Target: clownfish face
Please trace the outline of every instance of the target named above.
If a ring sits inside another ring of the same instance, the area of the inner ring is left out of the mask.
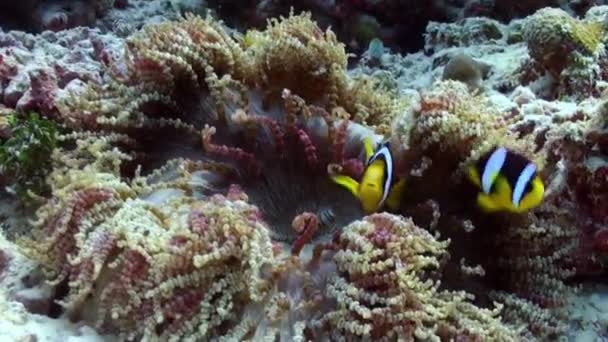
[[[400,198],[406,183],[403,179],[395,182],[393,175],[394,169],[392,155],[387,145],[382,143],[375,152],[370,138],[365,138],[364,145],[366,153],[367,163],[366,168],[360,181],[359,182],[345,175],[337,175],[332,177],[334,182],[350,190],[352,194],[358,198],[365,212],[369,214],[380,210],[386,203],[390,209],[395,210],[399,207]]]
[[[544,185],[537,173],[536,166],[525,157],[503,147],[497,147],[481,157],[477,163],[469,167],[469,179],[482,190],[478,193],[477,202],[481,209],[488,211],[504,210],[516,213],[521,213],[537,206],[542,202],[544,195]]]

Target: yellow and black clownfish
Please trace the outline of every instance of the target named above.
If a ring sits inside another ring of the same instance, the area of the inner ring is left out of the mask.
[[[503,210],[516,213],[520,213],[537,206],[542,202],[544,194],[544,185],[537,172],[536,166],[527,158],[504,147],[495,147],[484,155],[474,164],[469,166],[468,173],[469,179],[481,190],[477,197],[477,203],[482,210],[491,212]]]
[[[399,206],[401,195],[405,185],[405,180],[395,181],[393,157],[387,142],[381,143],[374,152],[372,141],[368,136],[364,140],[364,146],[366,154],[366,167],[360,182],[348,176],[342,175],[331,176],[334,182],[348,189],[355,196],[359,199],[366,213],[372,213],[381,209],[386,204],[391,210],[397,210]]]

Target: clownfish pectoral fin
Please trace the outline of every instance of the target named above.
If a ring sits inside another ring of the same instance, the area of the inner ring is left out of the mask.
[[[365,137],[363,141],[366,155],[366,162],[373,156],[374,152],[373,142],[372,141],[370,137],[368,136],[369,137]]]
[[[493,193],[491,195],[495,203],[499,206],[510,211],[514,211],[514,206],[512,202],[512,189],[507,179],[502,176],[497,176],[494,181],[495,184]]]
[[[394,211],[398,210],[400,205],[401,199],[401,197],[405,188],[405,184],[406,184],[404,179],[400,179],[398,182],[393,185],[386,200],[386,203],[389,208]]]
[[[348,176],[342,175],[335,175],[337,176],[332,176],[332,180],[336,183],[344,187],[350,191],[355,197],[359,197],[359,183],[354,179]]]
[[[468,169],[468,177],[472,183],[480,188],[481,188],[481,179],[479,173],[476,168],[475,166],[470,166]]]
[[[488,195],[482,192],[478,194],[477,199],[477,203],[480,208],[484,211],[489,212],[497,211],[501,209],[499,205]]]

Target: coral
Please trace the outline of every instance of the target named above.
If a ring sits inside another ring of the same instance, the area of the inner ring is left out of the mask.
[[[25,257],[16,245],[4,235],[4,227],[0,232],[0,283],[2,290],[2,296],[9,300],[22,305],[28,312],[43,315],[49,314],[52,303],[52,298],[53,292],[51,286],[45,283],[45,279],[40,271],[39,266],[36,262]]]
[[[558,73],[562,71],[568,59],[563,57],[568,57],[575,52],[592,56],[599,53],[602,49],[601,42],[601,28],[600,23],[588,22],[580,21],[572,17],[563,10],[551,8],[546,8],[540,10],[533,15],[527,18],[524,28],[524,37],[530,53],[531,57],[542,63],[548,70]]]
[[[54,0],[40,3],[32,13],[32,21],[31,26],[34,32],[41,32],[46,30],[57,31],[80,26],[91,26],[95,21],[95,9],[89,2],[85,1]]]
[[[266,107],[280,100],[281,91],[286,88],[335,116],[343,115],[339,107],[343,107],[356,122],[365,122],[386,133],[391,120],[402,107],[402,103],[375,91],[373,83],[365,79],[353,79],[346,74],[346,56],[344,50],[330,31],[322,32],[306,13],[298,16],[293,15],[278,22],[271,23],[265,31],[249,31],[241,41],[229,34],[217,20],[189,15],[179,20],[146,26],[143,31],[130,38],[126,44],[125,64],[112,57],[110,80],[101,86],[98,82],[91,82],[85,89],[74,92],[72,97],[58,102],[58,108],[62,118],[72,127],[81,130],[139,131],[152,129],[173,128],[192,134],[206,124],[229,119],[230,114],[237,109]],[[298,83],[292,82],[294,69],[300,76]]]
[[[424,50],[427,52],[439,51],[448,48],[458,46],[467,46],[489,42],[496,42],[506,38],[508,33],[507,26],[489,18],[479,17],[481,18],[467,18],[459,23],[430,22],[424,35],[425,41]]]
[[[573,18],[563,10],[551,8],[546,8],[538,11],[533,15],[527,18],[523,30],[523,34],[530,56],[537,62],[558,81],[558,96],[576,94],[576,96],[597,94],[595,80],[600,76],[597,64],[604,50],[604,45],[602,41],[603,29],[601,22],[594,20],[581,20]]]
[[[492,293],[490,297],[505,305],[504,316],[507,321],[526,327],[530,338],[550,338],[563,335],[569,328],[566,322],[568,317],[567,307],[575,290],[564,282],[575,274],[573,259],[578,247],[578,232],[569,225],[561,226],[549,220],[543,219],[538,216],[533,217],[529,226],[524,225],[508,227],[491,242],[498,249],[503,251],[493,270],[491,265],[485,267],[485,271],[499,275],[499,282],[504,285],[499,290]],[[548,214],[563,214],[556,210],[546,210]]]
[[[430,90],[421,93],[419,102],[410,116],[401,117],[402,122],[395,126],[394,136],[400,137],[400,144],[406,146],[407,154],[415,154],[419,157],[407,156],[413,162],[425,158],[430,162],[432,167],[425,167],[425,178],[434,179],[433,183],[420,182],[429,188],[434,187],[440,182],[445,186],[455,180],[451,176],[457,175],[467,163],[478,158],[493,146],[499,145],[508,147],[530,157],[542,166],[542,156],[534,154],[535,149],[534,142],[526,138],[519,138],[516,133],[509,130],[509,124],[513,119],[511,113],[498,111],[483,94],[471,95],[466,85],[460,82],[448,80],[436,83]],[[434,172],[440,172],[434,177],[429,176]],[[436,190],[443,191],[444,187],[439,186]],[[410,145],[416,149],[410,149]]]
[[[606,226],[608,219],[606,208],[606,189],[608,185],[606,175],[607,165],[604,158],[608,152],[606,141],[606,102],[603,100],[590,110],[579,110],[574,116],[567,118],[556,127],[547,132],[547,145],[551,159],[555,160],[557,165],[555,173],[561,178],[560,186],[555,188],[556,205],[570,209],[568,218],[571,225],[578,230],[580,242],[578,250],[574,254],[577,274],[584,276],[590,276],[601,274],[606,268]]]
[[[254,30],[248,31],[244,38],[244,42],[254,56],[254,65],[255,73],[251,74],[250,82],[258,82],[257,87],[270,94],[280,96],[282,90],[286,88],[302,97],[308,102],[314,103],[324,98],[330,109],[338,104],[338,98],[345,90],[346,84],[345,71],[347,63],[347,55],[343,45],[338,42],[333,32],[329,30],[324,32],[311,20],[310,13],[298,16],[293,15],[283,20],[270,20],[267,29],[262,32]],[[294,74],[299,75],[296,79]]]
[[[489,17],[506,22],[512,19],[527,16],[542,8],[555,7],[561,7],[564,9],[569,9],[568,5],[572,1],[548,0],[537,0],[527,1],[526,3],[516,4],[507,0],[496,0],[490,1],[470,0],[466,2],[463,11],[463,15],[469,17]]]
[[[53,31],[59,31],[80,26],[92,26],[95,22],[96,18],[102,17],[112,8],[116,5],[117,8],[122,1],[124,7],[125,1],[105,0],[96,0],[92,1],[78,0],[73,1],[67,0],[27,0],[27,1],[7,3],[7,2],[0,3],[0,11],[4,13],[9,13],[12,15],[0,15],[0,20],[1,26],[8,30],[15,29],[38,33],[48,30]]]
[[[310,13],[296,16],[292,15],[280,21],[272,20],[264,32],[249,30],[243,41],[254,56],[254,71],[249,82],[254,83],[266,93],[279,96],[283,89],[288,89],[311,104],[323,104],[324,108],[330,112],[338,106],[343,107],[354,121],[372,126],[384,133],[388,133],[391,121],[401,108],[397,101],[376,91],[376,85],[373,80],[366,77],[351,78],[346,75],[347,55],[342,44],[338,42],[333,32],[329,30],[323,31],[311,20]],[[292,77],[295,72],[299,78]]]
[[[111,80],[103,85],[91,84],[83,91],[60,103],[61,118],[75,130],[125,133],[137,143],[135,149],[163,164],[165,154],[201,159],[189,153],[189,149],[198,148],[193,142],[194,133],[205,127],[202,142],[209,157],[221,159],[227,155],[238,160],[236,171],[241,179],[234,181],[243,187],[254,204],[258,205],[272,227],[283,227],[284,232],[272,237],[290,241],[295,238],[291,225],[293,218],[304,211],[316,212],[323,226],[338,227],[347,223],[335,219],[348,212],[359,213],[358,206],[348,200],[340,204],[336,195],[345,195],[327,178],[327,168],[332,162],[352,173],[361,172],[362,163],[355,160],[359,151],[358,143],[345,145],[355,131],[358,136],[373,133],[356,125],[349,125],[347,118],[374,125],[379,130],[387,131],[392,118],[401,104],[387,95],[374,92],[373,82],[365,79],[352,79],[346,74],[344,50],[329,30],[320,37],[321,32],[308,15],[292,16],[272,24],[263,32],[252,31],[245,36],[241,45],[214,20],[188,15],[178,21],[148,26],[126,43],[126,64],[115,61]],[[270,198],[301,200],[301,207],[281,211]],[[286,65],[297,69],[306,82],[289,83],[292,77],[280,76]],[[169,146],[162,141],[148,139],[160,131],[176,136]],[[302,45],[296,55],[293,49],[275,47],[284,44],[300,44],[301,39],[313,45]],[[215,141],[237,141],[237,146],[229,147],[210,141],[216,131]],[[279,89],[282,97],[272,98]],[[318,72],[332,69],[331,75]],[[315,105],[306,105],[305,96]],[[303,63],[303,56],[309,56],[308,63]],[[300,186],[307,182],[314,186]],[[333,93],[327,88],[337,88]]]
[[[402,145],[406,146],[404,156],[412,177],[416,177],[417,181],[410,181],[401,212],[412,216],[415,223],[444,234],[453,241],[449,248],[451,258],[445,268],[450,270],[442,281],[444,285],[463,289],[475,295],[477,304],[494,300],[504,304],[505,321],[524,326],[538,338],[550,338],[563,334],[567,328],[564,311],[573,290],[564,282],[575,274],[573,270],[577,253],[579,234],[569,217],[558,204],[546,199],[545,205],[531,213],[520,216],[480,214],[474,202],[475,193],[463,179],[462,166],[477,159],[486,149],[496,145],[507,146],[527,156],[537,164],[543,176],[551,179],[552,166],[547,169],[547,150],[542,149],[544,129],[516,129],[524,118],[518,110],[501,112],[484,94],[470,94],[465,84],[452,81],[443,81],[435,84],[432,89],[421,93],[419,101],[409,114],[396,124],[394,135],[398,136]]]
[[[69,95],[69,91],[80,88],[88,81],[101,82],[104,72],[104,61],[118,49],[119,43],[111,34],[102,34],[98,31],[87,28],[79,28],[60,32],[48,32],[36,36],[17,31],[5,32],[0,32],[0,39],[2,43],[0,49],[0,102],[8,108],[24,111],[35,111],[46,117],[55,117],[58,113],[57,104]]]
[[[564,312],[573,288],[565,284],[575,274],[590,274],[591,260],[603,254],[607,234],[595,215],[602,215],[605,171],[595,156],[604,156],[604,124],[598,116],[591,122],[585,113],[565,118],[523,87],[508,97],[497,92],[502,76],[508,84],[515,69],[496,63],[486,85],[491,92],[471,92],[466,84],[451,79],[427,84],[403,98],[397,86],[388,87],[382,78],[347,73],[345,48],[330,30],[321,30],[308,14],[292,15],[271,21],[265,30],[252,30],[242,36],[226,28],[216,19],[191,16],[149,25],[125,41],[123,58],[115,57],[113,42],[82,30],[97,66],[105,66],[103,76],[96,68],[87,86],[75,82],[67,99],[62,74],[43,69],[23,102],[44,108],[46,116],[65,125],[68,131],[58,137],[61,147],[52,154],[51,193],[37,212],[34,233],[20,242],[31,256],[42,263],[53,285],[55,299],[72,319],[96,324],[98,329],[128,339],[322,340],[326,339],[487,340],[556,339],[567,328]],[[548,187],[546,202],[528,213],[484,215],[474,205],[475,188],[463,180],[462,168],[495,145],[504,145],[535,161]],[[395,215],[384,213],[363,217],[359,202],[328,178],[335,171],[357,178],[362,174],[361,139],[370,135],[374,143],[388,137],[395,160],[396,172],[409,178],[402,204]],[[430,50],[448,43],[463,49],[404,57],[405,64],[419,58],[427,69],[410,70],[403,80],[422,72],[428,81],[439,76],[449,57],[476,49],[466,45],[484,42],[484,50],[506,54],[509,34],[505,25],[482,19],[468,19],[453,37],[443,30],[451,24],[429,24]],[[0,62],[0,79],[13,83],[15,75],[25,75],[22,61],[5,51]],[[24,95],[11,86],[14,104]],[[559,176],[568,175],[569,184],[557,186]],[[526,50],[520,41],[509,57]],[[594,248],[591,257],[583,252],[588,245]]]

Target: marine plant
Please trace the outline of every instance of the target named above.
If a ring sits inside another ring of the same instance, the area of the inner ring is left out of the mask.
[[[46,177],[52,168],[51,154],[58,144],[58,127],[56,123],[43,117],[36,113],[31,112],[26,114],[14,113],[8,115],[7,122],[10,135],[0,146],[0,172],[11,181],[10,188],[23,200],[27,200],[31,194],[43,194],[49,191],[46,181]]]

